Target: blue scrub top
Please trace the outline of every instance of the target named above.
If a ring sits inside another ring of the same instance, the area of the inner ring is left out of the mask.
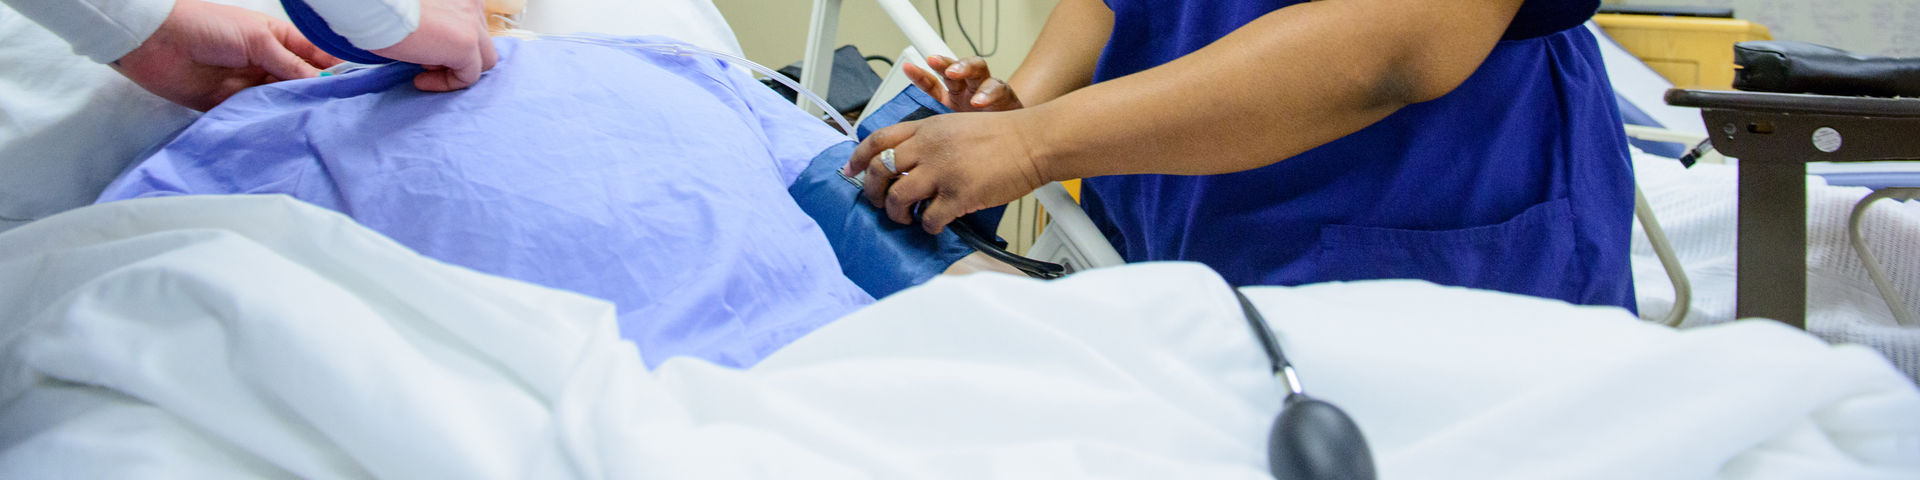
[[[1131,175],[1087,178],[1084,204],[1127,261],[1186,260],[1207,263],[1234,284],[1290,285],[1337,280],[1409,278],[1565,300],[1573,303],[1635,307],[1629,260],[1634,182],[1621,122],[1595,39],[1580,25],[1597,9],[1598,0],[1528,0],[1486,62],[1458,88],[1438,99],[1409,106],[1358,132],[1270,166],[1242,172],[1207,176]],[[1201,48],[1266,13],[1300,2],[1285,0],[1107,0],[1115,15],[1113,34],[1099,62],[1095,81],[1104,81],[1151,68]],[[1282,89],[1250,77],[1239,88]]]

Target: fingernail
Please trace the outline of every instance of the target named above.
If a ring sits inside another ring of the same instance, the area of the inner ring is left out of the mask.
[[[956,75],[964,73],[964,68],[960,65],[956,64],[948,68],[946,71],[951,74],[956,74]]]
[[[971,102],[976,105],[984,105],[988,103],[988,97],[983,93],[979,93],[972,97]]]

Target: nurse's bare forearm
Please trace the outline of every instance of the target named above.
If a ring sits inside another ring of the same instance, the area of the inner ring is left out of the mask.
[[[1031,51],[1008,82],[1025,105],[1030,106],[1041,104],[1091,84],[1101,50],[1110,36],[1115,16],[1102,0],[1061,0],[1049,16]]]
[[[1129,173],[1214,174],[1246,170],[1271,164],[1357,131],[1408,104],[1436,98],[1458,86],[1486,59],[1518,7],[1520,0],[1328,0],[1283,8],[1262,17],[1197,52],[1155,68],[1079,90],[1035,107],[1003,114],[1020,123],[1041,174],[1051,180]]]

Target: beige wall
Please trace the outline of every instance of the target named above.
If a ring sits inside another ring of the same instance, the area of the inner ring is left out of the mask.
[[[1814,42],[1871,54],[1920,57],[1920,0],[1604,0],[1608,3],[1651,5],[1685,5],[1735,8],[1738,17],[1766,25],[1776,38]],[[749,59],[777,68],[801,59],[812,0],[713,0],[734,28]],[[999,0],[1002,47],[988,62],[1000,77],[1010,75],[1027,53],[1056,0]],[[907,42],[873,0],[844,0],[840,31],[835,45],[854,44],[870,55],[896,56]],[[985,25],[968,24],[976,39],[992,29],[992,0],[960,0],[960,6],[971,21],[976,8],[985,2],[989,19]],[[948,11],[946,30],[949,45],[962,55],[970,54],[952,21],[954,12]],[[926,18],[933,18],[933,0],[912,0]]]
[[[802,59],[812,4],[812,0],[714,0],[715,4],[730,23],[749,59],[776,68]],[[1045,20],[1057,0],[999,0],[1000,45],[997,53],[987,60],[997,76],[1009,76],[1025,57]],[[896,57],[908,42],[873,0],[843,0],[840,27],[835,46],[853,44],[869,55]],[[976,44],[993,31],[995,1],[989,0],[961,0],[959,4]],[[946,40],[958,55],[972,55],[954,23],[953,3],[942,1],[946,11]],[[931,25],[934,17],[934,3],[930,0],[911,0]],[[983,1],[985,8],[985,24],[974,19]],[[982,49],[993,50],[988,44],[981,44]]]

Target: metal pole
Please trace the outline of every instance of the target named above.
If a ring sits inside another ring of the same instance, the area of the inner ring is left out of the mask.
[[[954,53],[914,6],[907,0],[875,0],[907,37],[910,43],[925,56],[937,55],[955,57]]]
[[[802,87],[824,98],[828,96],[832,69],[833,43],[837,35],[837,26],[842,0],[814,0],[806,50],[803,58]],[[811,115],[820,116],[831,106],[815,105],[803,97],[798,102],[802,109]]]

